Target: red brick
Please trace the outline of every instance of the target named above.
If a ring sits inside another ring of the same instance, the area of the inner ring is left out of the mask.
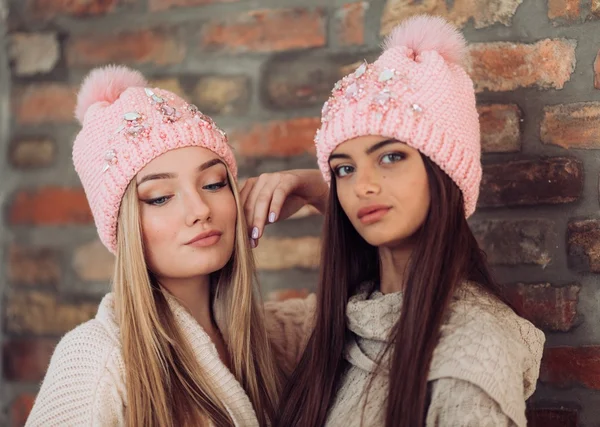
[[[558,243],[558,236],[556,232],[556,224],[552,221],[544,219],[489,219],[470,221],[471,228],[479,244],[486,254],[491,265],[538,265],[544,268],[553,261],[552,256]]]
[[[563,347],[547,348],[542,359],[540,374],[540,381],[557,387],[564,388],[580,385],[591,389],[600,390],[600,346],[584,346],[582,347]]]
[[[578,427],[579,421],[578,411],[574,409],[560,408],[529,408],[526,413],[529,427]]]
[[[217,114],[224,115],[241,114],[245,112],[248,108],[250,100],[250,89],[251,85],[249,77],[244,76],[203,76],[198,81],[193,92],[193,101],[202,112],[208,115],[213,115]]]
[[[149,0],[149,10],[153,12],[167,10],[167,9],[185,7],[192,7],[210,4],[223,3],[229,3],[238,1],[240,0]]]
[[[146,29],[135,31],[101,35],[97,34],[77,36],[68,41],[66,51],[68,66],[81,66],[86,67],[106,64],[111,62],[137,65],[148,64],[159,66],[178,64],[185,58],[185,43],[176,35],[177,30],[162,29]]]
[[[21,394],[12,402],[11,407],[11,427],[20,427],[24,426],[35,401],[35,395],[31,394]]]
[[[599,50],[595,59],[594,64],[594,86],[596,89],[600,89],[600,52]],[[599,1],[598,3],[600,4],[600,0]]]
[[[269,108],[278,111],[282,109],[291,109],[316,105],[322,105],[329,97],[334,84],[345,75],[353,71],[365,60],[373,60],[377,58],[376,54],[360,54],[343,52],[332,54],[321,51],[307,51],[303,52],[287,52],[274,55],[265,65],[262,78],[264,98]]]
[[[57,341],[52,339],[38,338],[24,338],[22,339],[13,339],[5,341],[3,345],[3,370],[5,378],[12,381],[38,382],[42,380],[47,369]]]
[[[600,0],[592,0],[591,7],[591,11],[596,17],[600,17]]]
[[[49,166],[54,162],[57,154],[57,150],[56,143],[51,139],[44,137],[33,137],[29,138],[20,138],[12,142],[9,149],[9,159],[12,166],[21,169],[30,169],[41,168]]]
[[[274,301],[284,301],[290,299],[299,298],[303,299],[307,297],[309,293],[308,289],[282,289],[270,292],[267,297],[267,300]]]
[[[580,8],[580,0],[548,0],[548,18],[553,20],[558,18],[571,21],[578,19],[581,13]]]
[[[314,136],[320,124],[320,118],[298,118],[285,121],[279,121],[257,124],[246,130],[235,131],[231,136],[231,143],[236,149],[238,154],[242,156],[255,157],[269,156],[278,157],[283,157],[294,156],[306,153],[314,154]]]
[[[527,206],[543,204],[558,204],[574,202],[580,198],[583,190],[583,165],[578,159],[558,157],[535,160],[523,160],[484,165],[479,202],[479,207],[522,206]]]
[[[39,74],[47,73],[53,70],[60,58],[60,48],[57,34],[53,32],[28,33],[20,32],[10,34],[9,54],[14,73],[19,76],[29,76]]]
[[[25,247],[12,244],[9,249],[8,270],[8,278],[11,283],[22,285],[32,285],[55,286],[58,284],[61,278],[61,271],[59,254],[53,249],[41,247]]]
[[[494,1],[492,6],[489,1],[473,0],[455,0],[451,2],[444,0],[417,1],[413,0],[388,0],[381,20],[381,35],[389,34],[393,27],[411,16],[422,14],[427,14],[443,16],[451,22],[460,27],[472,20],[476,29],[486,27],[499,23],[509,26],[516,11],[522,0],[506,0]]]
[[[118,4],[123,2],[123,0],[27,0],[27,14],[33,16],[37,19],[51,19],[58,15],[69,15],[79,17],[99,16],[113,11]],[[125,0],[129,2],[138,0]]]
[[[544,144],[558,145],[564,148],[589,149],[596,149],[600,148],[600,102],[586,102],[584,103],[564,104],[545,107],[543,119],[541,125],[541,138]]]
[[[74,117],[73,112],[75,108],[76,100],[76,90],[74,87],[60,83],[35,83],[22,87],[16,87],[12,95],[13,111],[18,124],[25,125],[35,125],[49,123],[68,123],[74,121]]]
[[[521,136],[520,123],[522,115],[518,105],[510,105],[494,104],[492,105],[482,105],[478,106],[479,119],[481,128],[481,136],[482,152],[486,153],[491,152],[517,152],[521,150]]]
[[[567,332],[572,329],[575,324],[577,317],[577,310],[578,298],[581,287],[579,284],[571,284],[564,286],[557,287],[548,283],[538,284],[520,284],[505,286],[506,293],[511,302],[519,309],[523,316],[540,328],[546,331],[557,332]]]
[[[335,22],[335,32],[338,39],[338,43],[343,46],[362,45],[364,44],[365,23],[364,22],[366,9],[368,9],[369,3],[362,1],[360,2],[347,4],[337,11],[334,18]]]
[[[4,313],[5,317],[4,324],[7,332],[13,334],[29,334],[37,336],[61,336],[81,324],[94,317],[98,307],[96,303],[71,301],[64,301],[55,294],[36,291],[10,293],[6,300]]]
[[[258,246],[254,251],[257,268],[261,270],[277,271],[285,269],[297,268],[308,269],[314,269],[318,267],[320,254],[320,240],[318,237],[306,236],[305,237],[285,238],[274,238],[264,237],[260,239]]]
[[[536,87],[542,89],[562,89],[564,85],[570,78],[576,64],[575,51],[576,43],[570,40],[560,39],[554,40],[546,39],[533,44],[520,44],[507,42],[479,43],[470,46],[470,61],[468,65],[468,71],[473,79],[476,91],[481,92],[485,90],[494,92],[503,91],[511,91],[520,87]]]
[[[9,210],[9,222],[14,225],[58,225],[81,224],[91,224],[93,220],[83,189],[77,188],[44,187],[33,190],[21,190],[15,195]]]
[[[201,39],[201,45],[208,50],[218,50],[228,52],[267,52],[318,47],[324,46],[326,42],[325,27],[325,14],[322,8],[311,10],[296,8],[295,9],[259,10],[248,12],[226,21],[209,23],[202,32]]]
[[[578,220],[569,222],[567,229],[567,241],[568,263],[569,267],[574,270],[580,272],[585,272],[600,273],[600,220],[594,219],[587,219],[585,220]]]

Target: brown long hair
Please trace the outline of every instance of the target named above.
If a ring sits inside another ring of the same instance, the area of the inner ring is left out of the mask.
[[[192,350],[178,327],[163,290],[149,271],[144,255],[136,181],[132,180],[123,198],[118,221],[118,246],[113,284],[126,370],[126,387],[128,406],[126,418],[128,425],[166,427],[207,425],[209,420],[216,427],[230,427],[233,421],[209,376],[198,364]],[[247,227],[238,191],[232,176],[228,172],[228,177],[237,207],[236,236],[232,257],[224,268],[213,274],[214,305],[217,313],[225,314],[218,324],[232,362],[232,373],[246,391],[253,405],[260,425],[265,426],[272,424],[281,388],[281,373],[274,361],[268,340],[254,274],[255,269],[246,231]]]
[[[428,176],[431,199],[431,205],[408,265],[400,318],[393,328],[385,353],[391,353],[390,363],[389,392],[386,405],[386,427],[411,427],[424,425],[428,394],[428,374],[434,349],[437,345],[440,328],[454,292],[463,280],[471,280],[503,301],[501,289],[493,280],[485,257],[470,229],[465,217],[462,193],[453,181],[434,163],[426,157],[422,156]],[[345,312],[348,299],[367,281],[378,283],[380,279],[380,263],[377,248],[370,245],[358,234],[345,214],[337,198],[335,178],[333,180],[324,224],[321,267],[317,298],[316,324],[303,355],[284,392],[277,422],[277,426],[296,427],[319,427],[325,424],[328,412],[337,391],[341,377],[347,365],[343,353],[347,333]],[[401,340],[402,345],[394,345]]]

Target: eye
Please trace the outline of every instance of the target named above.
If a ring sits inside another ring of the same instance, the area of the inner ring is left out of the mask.
[[[170,196],[163,196],[161,197],[143,201],[151,206],[161,206],[167,203],[167,201],[172,197]]]
[[[392,153],[384,154],[381,158],[381,163],[387,164],[391,164],[396,163],[404,159],[405,155],[401,153],[395,152],[397,153]]]
[[[336,176],[341,178],[346,176],[350,174],[354,171],[354,167],[353,166],[345,165],[341,165],[334,168],[333,167],[333,171]]]
[[[205,190],[212,191],[214,192],[219,190],[222,188],[226,187],[228,184],[228,182],[226,181],[221,181],[221,182],[209,184],[202,187]]]

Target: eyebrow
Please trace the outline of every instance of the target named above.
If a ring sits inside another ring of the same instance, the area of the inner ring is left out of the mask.
[[[396,139],[391,138],[391,139],[384,140],[379,142],[368,148],[365,152],[367,154],[371,154],[374,152],[387,145],[395,143],[402,143]],[[329,160],[330,161],[334,159],[350,159],[351,157],[350,156],[346,154],[341,153],[339,154],[334,154],[330,155]]]
[[[152,174],[146,175],[140,179],[140,181],[136,184],[139,186],[144,183],[151,180],[168,179],[172,179],[177,177],[177,173],[158,173],[156,174]],[[218,164],[225,166],[224,162],[218,158],[214,158],[203,163],[197,168],[197,172],[201,172],[210,168]]]

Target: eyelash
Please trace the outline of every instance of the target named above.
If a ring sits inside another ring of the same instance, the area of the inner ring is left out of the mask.
[[[393,156],[399,158],[395,161],[392,161],[386,164],[391,164],[396,163],[406,158],[406,154],[399,152],[392,152],[390,153],[386,153],[381,156],[379,160],[380,164],[384,158],[388,156]],[[334,168],[333,169],[333,173],[339,178],[344,178],[344,176],[340,176],[340,171],[344,168],[350,168],[354,169],[354,167],[349,165],[340,165]],[[347,172],[350,173],[352,172]]]
[[[162,206],[172,198],[172,196],[162,196],[157,198],[147,200],[143,201],[150,206]],[[228,181],[222,181],[220,182],[206,185],[201,188],[203,189],[212,192],[218,191],[228,185]]]

